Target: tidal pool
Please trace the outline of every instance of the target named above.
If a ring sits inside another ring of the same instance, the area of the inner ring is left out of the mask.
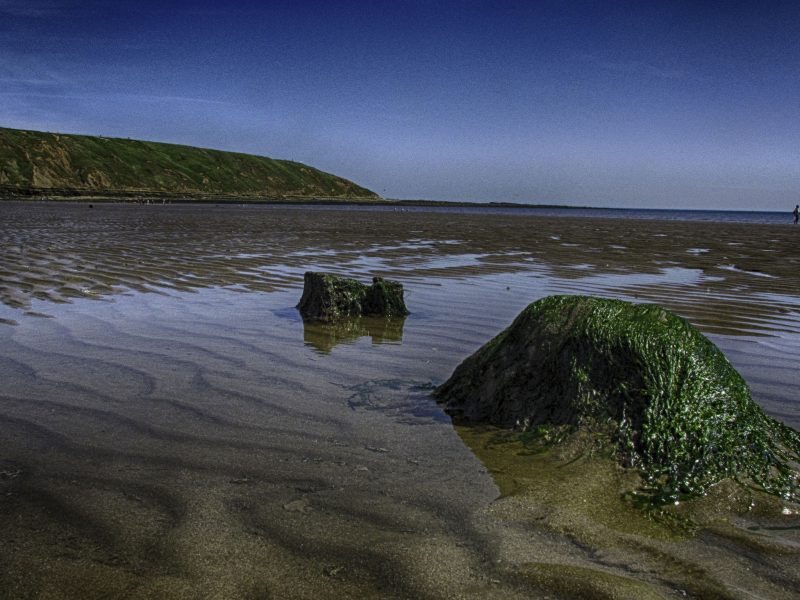
[[[0,213],[0,597],[17,598],[493,598],[796,597],[800,584],[800,520],[795,506],[722,486],[690,509],[652,515],[624,497],[631,475],[580,449],[534,455],[517,439],[497,430],[456,430],[430,397],[431,386],[445,380],[460,361],[507,325],[526,304],[552,293],[587,293],[662,304],[692,321],[721,347],[769,413],[800,429],[798,358],[800,354],[800,276],[795,230],[775,225],[516,216],[453,211],[418,212],[274,207],[152,206],[4,203]],[[368,280],[376,274],[402,281],[411,315],[402,321],[359,320],[334,327],[303,323],[296,311],[305,270],[328,270]]]

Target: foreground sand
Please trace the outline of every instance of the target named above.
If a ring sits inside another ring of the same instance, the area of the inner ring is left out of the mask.
[[[0,377],[0,598],[230,598],[311,597],[496,598],[795,597],[800,586],[800,521],[793,506],[723,485],[707,500],[650,517],[621,496],[631,477],[582,449],[532,456],[514,439],[483,430],[455,430],[427,395],[464,357],[506,325],[525,304],[549,293],[592,293],[663,303],[711,334],[751,384],[755,398],[772,414],[799,428],[797,359],[800,355],[798,231],[789,226],[542,218],[444,213],[223,207],[63,206],[0,204]],[[388,325],[364,320],[347,328],[304,327],[295,310],[305,269],[330,269],[364,278],[379,273],[405,282],[411,317]]]

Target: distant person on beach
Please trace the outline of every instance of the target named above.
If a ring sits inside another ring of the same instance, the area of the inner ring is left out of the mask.
[[[800,205],[796,205],[793,211],[794,220],[794,224],[797,224],[799,219],[800,219]]]

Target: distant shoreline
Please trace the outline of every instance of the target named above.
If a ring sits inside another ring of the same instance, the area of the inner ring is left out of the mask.
[[[310,205],[344,205],[398,207],[418,206],[425,207],[480,207],[529,209],[534,208],[557,209],[589,209],[592,207],[555,204],[530,204],[511,202],[478,202],[417,199],[411,200],[388,199],[367,197],[290,196],[222,195],[191,193],[164,192],[145,190],[108,190],[102,191],[62,188],[16,188],[9,186],[0,186],[0,201],[88,202],[101,203],[106,202],[145,203],[198,204],[287,204]]]
[[[541,203],[531,204],[515,202],[481,202],[415,199],[386,199],[378,197],[337,197],[285,195],[277,196],[241,195],[226,195],[166,192],[146,190],[107,190],[103,191],[59,188],[18,188],[0,185],[0,202],[47,203],[115,204],[220,205],[338,207],[398,209],[412,208],[423,209],[501,209],[513,211],[563,211],[571,215],[595,218],[640,218],[662,220],[716,220],[721,214],[723,221],[731,220],[755,224],[766,222],[761,218],[752,219],[748,215],[770,215],[766,223],[773,224],[791,224],[791,212],[779,210],[763,210],[687,208],[668,209],[664,208],[594,206]]]

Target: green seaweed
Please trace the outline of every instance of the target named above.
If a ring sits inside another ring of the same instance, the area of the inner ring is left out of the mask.
[[[326,273],[306,272],[304,278],[304,290],[298,308],[304,317],[330,322],[349,317],[356,317],[362,314],[361,304],[366,295],[366,286],[354,279],[346,278]]]
[[[538,430],[542,425],[606,431],[621,464],[639,469],[644,479],[644,490],[655,503],[674,501],[682,497],[703,495],[710,486],[729,477],[789,500],[799,500],[797,464],[800,460],[800,434],[766,415],[752,399],[746,384],[720,350],[688,322],[654,305],[636,305],[621,301],[579,296],[551,296],[527,306],[511,326],[462,363],[435,394],[449,413],[465,422],[485,422],[526,431]]]
[[[373,315],[401,317],[407,316],[409,312],[404,302],[402,285],[398,282],[386,280],[380,277],[374,277],[372,285],[367,289],[366,294],[362,302],[363,315]]]

